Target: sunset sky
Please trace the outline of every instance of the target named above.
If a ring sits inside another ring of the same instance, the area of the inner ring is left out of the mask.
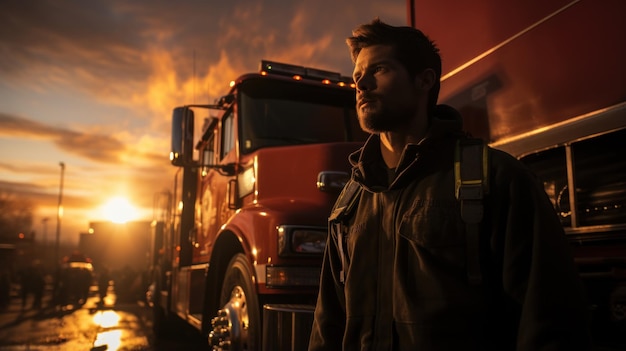
[[[194,0],[165,1],[143,0],[124,1],[120,0],[1,0],[0,6],[0,193],[30,201],[34,207],[33,229],[40,241],[44,230],[43,219],[48,217],[47,232],[48,243],[54,238],[61,171],[60,162],[65,163],[61,241],[77,242],[80,232],[86,232],[90,221],[110,220],[105,204],[117,197],[114,203],[119,209],[125,198],[140,212],[130,220],[151,220],[154,194],[171,188],[174,171],[168,160],[171,109],[175,106],[192,103],[208,103],[227,92],[229,82],[241,74],[258,70],[260,60],[265,59],[316,67],[351,75],[352,67],[344,40],[355,26],[377,16],[390,24],[406,25],[406,0],[369,1],[357,0],[323,0],[309,1],[269,0],[248,1]]]

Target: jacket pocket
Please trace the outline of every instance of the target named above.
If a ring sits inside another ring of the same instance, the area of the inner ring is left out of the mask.
[[[402,216],[398,228],[398,233],[403,237],[423,247],[432,248],[465,245],[465,233],[464,225],[460,217],[458,202],[454,199],[416,199],[408,210]]]

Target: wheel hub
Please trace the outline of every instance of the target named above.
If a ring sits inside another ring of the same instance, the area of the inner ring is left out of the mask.
[[[217,316],[211,320],[212,330],[209,335],[208,340],[210,345],[214,351],[239,350],[243,351],[247,350],[249,321],[246,298],[244,291],[240,286],[235,286],[231,293],[229,301],[217,312]]]

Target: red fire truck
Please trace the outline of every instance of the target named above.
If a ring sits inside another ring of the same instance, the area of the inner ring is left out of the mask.
[[[246,74],[231,83],[230,91],[213,105],[192,105],[175,108],[173,114],[171,163],[178,168],[173,192],[155,196],[156,219],[153,228],[153,281],[148,295],[154,311],[156,333],[167,331],[173,321],[184,321],[201,331],[214,349],[251,350],[306,349],[318,285],[321,258],[327,234],[327,220],[331,207],[349,175],[348,154],[358,148],[367,136],[359,127],[355,109],[355,93],[351,78],[322,70],[262,60],[260,73]]]
[[[409,24],[421,30],[435,40],[441,50],[443,67],[440,101],[461,110],[467,130],[490,141],[491,145],[513,154],[534,170],[543,182],[571,242],[576,261],[587,288],[595,343],[623,349],[626,345],[626,225],[626,89],[626,20],[626,2],[622,0],[489,0],[475,1],[453,0],[407,0]]]

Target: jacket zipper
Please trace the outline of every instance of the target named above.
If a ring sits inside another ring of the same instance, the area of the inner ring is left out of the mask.
[[[386,272],[389,270],[382,268],[378,269],[377,275],[378,279],[377,284],[376,314],[374,339],[373,341],[374,349],[388,349],[393,350],[393,292],[395,283],[393,280],[393,275],[395,271],[395,259],[396,237],[397,232],[396,225],[396,221],[400,204],[399,200],[404,191],[404,188],[397,190],[397,195],[390,199],[393,203],[392,213],[387,227],[390,231],[391,253],[391,272]],[[378,259],[379,267],[388,265],[389,258],[383,261],[385,251],[390,251],[384,243],[385,238],[383,234],[385,226],[384,215],[379,219],[378,252]],[[382,302],[384,294],[381,289],[391,289],[389,299],[391,303]],[[377,201],[382,213],[384,213],[385,204],[382,195],[377,195]],[[391,308],[390,315],[391,320],[387,324],[383,317],[385,314],[383,312],[385,308]],[[391,277],[391,285],[382,283],[385,279]],[[388,340],[389,346],[384,343],[384,339]],[[387,337],[381,338],[384,334]],[[383,330],[386,328],[390,330]]]

